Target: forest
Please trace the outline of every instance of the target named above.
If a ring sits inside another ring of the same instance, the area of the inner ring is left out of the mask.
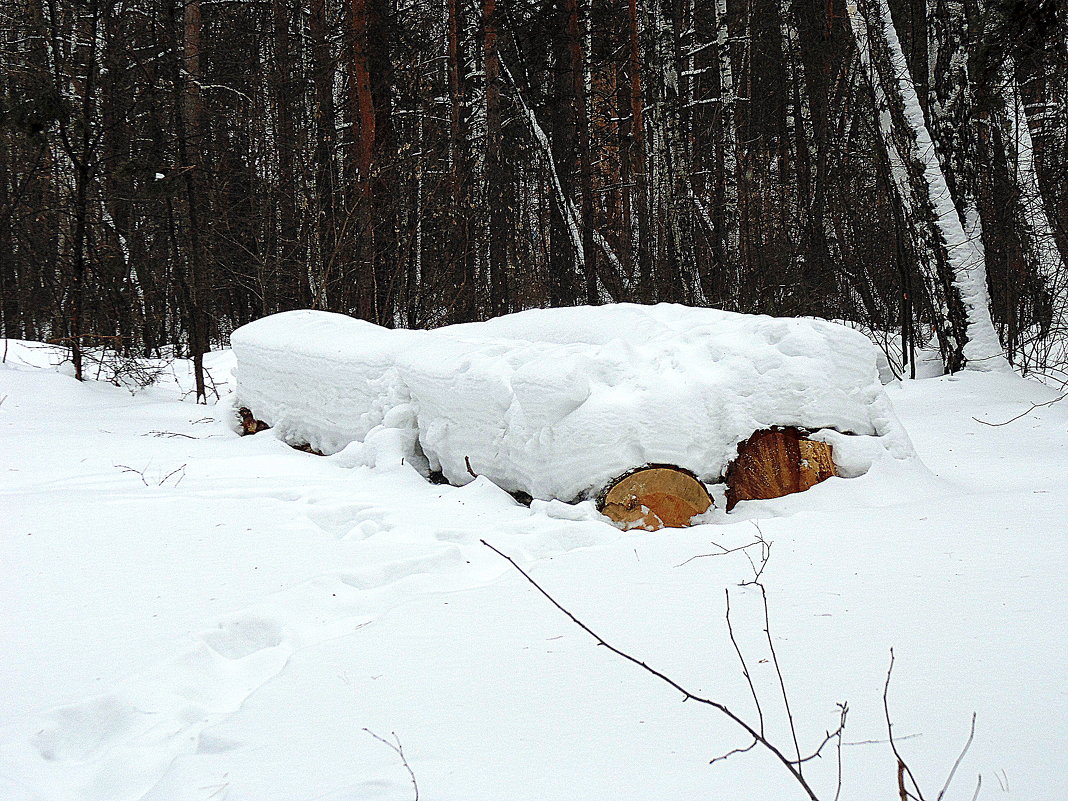
[[[343,312],[390,327],[433,327],[537,307],[624,302],[673,302],[752,313],[837,318],[882,338],[903,372],[916,346],[937,347],[947,372],[1003,353],[1023,371],[1058,367],[1068,320],[1068,9],[1052,0],[7,0],[0,6],[0,324],[4,336],[66,344],[80,374],[83,349],[103,347],[134,354],[201,357],[239,325],[278,311],[301,307]]]

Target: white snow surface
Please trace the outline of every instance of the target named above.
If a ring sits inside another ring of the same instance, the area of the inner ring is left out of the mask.
[[[341,315],[310,311],[287,312],[262,319],[233,332],[232,342],[237,361],[237,399],[293,444],[308,443],[325,454],[335,454],[355,442],[348,458],[371,465],[385,458],[427,465],[460,486],[481,475],[507,491],[523,491],[536,498],[571,500],[586,497],[629,469],[652,463],[673,464],[691,470],[707,483],[719,482],[739,443],[756,431],[778,425],[824,430],[818,436],[832,441],[841,475],[864,474],[880,457],[911,460],[914,453],[879,380],[878,351],[863,334],[822,320],[772,318],[666,304],[654,306],[621,305],[526,311],[482,323],[456,325],[429,331],[388,330]]]
[[[521,505],[484,478],[461,487],[431,485],[400,459],[359,467],[349,450],[324,458],[289,449],[272,430],[244,438],[233,433],[229,400],[207,407],[193,404],[187,364],[141,393],[68,377],[53,348],[11,341],[0,369],[0,642],[0,800],[20,801],[406,801],[416,794],[400,756],[366,731],[401,744],[424,801],[625,799],[787,801],[807,798],[782,765],[758,748],[709,765],[711,759],[752,742],[737,725],[596,644],[481,541],[506,552],[552,595],[607,641],[759,727],[756,692],[768,737],[786,754],[795,753],[769,642],[773,643],[803,755],[812,752],[838,721],[837,702],[850,704],[841,757],[841,801],[898,798],[897,763],[889,744],[882,703],[891,647],[896,659],[887,697],[898,748],[929,800],[938,797],[976,718],[975,735],[943,799],[969,801],[981,776],[980,800],[1064,801],[1068,718],[1068,610],[1062,584],[1068,569],[1068,402],[1033,408],[1058,397],[1054,389],[1010,375],[972,373],[891,384],[885,389],[929,472],[892,458],[852,481],[833,478],[803,493],[712,512],[702,526],[651,533],[615,529],[587,503]],[[833,740],[803,773],[820,799],[836,798],[839,753]],[[759,565],[758,532],[772,547],[765,569],[768,621],[747,555]],[[224,351],[207,359],[217,387],[226,392],[233,357]]]

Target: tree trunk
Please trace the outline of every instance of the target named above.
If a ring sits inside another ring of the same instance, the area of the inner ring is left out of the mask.
[[[311,40],[312,81],[314,85],[313,101],[315,176],[315,228],[317,243],[317,265],[313,306],[320,309],[328,308],[332,302],[329,292],[331,277],[337,268],[339,238],[337,233],[338,219],[335,196],[337,192],[334,151],[337,143],[334,94],[333,88],[334,78],[330,46],[327,36],[326,0],[309,0],[309,33]]]
[[[860,13],[850,14],[855,24],[865,26],[858,39],[869,54],[882,89],[889,102],[892,130],[902,143],[901,156],[918,202],[914,207],[921,217],[914,222],[928,227],[936,244],[936,276],[926,275],[929,291],[941,316],[936,327],[946,371],[955,372],[968,365],[971,369],[995,370],[1007,367],[991,317],[984,259],[980,243],[966,231],[960,211],[955,207],[929,133],[887,5],[885,0],[869,0]]]

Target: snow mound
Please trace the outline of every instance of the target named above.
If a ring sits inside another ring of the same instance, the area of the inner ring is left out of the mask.
[[[381,440],[385,432],[401,430],[390,440],[411,443],[406,456],[413,464],[440,471],[452,484],[465,484],[480,474],[508,491],[524,491],[535,498],[571,500],[588,496],[628,469],[651,463],[668,463],[691,470],[708,484],[720,480],[742,441],[758,430],[778,425],[827,430],[841,475],[863,474],[877,458],[913,459],[913,450],[879,381],[877,348],[862,334],[824,320],[771,318],[665,304],[655,306],[621,305],[526,311],[485,322],[450,326],[430,331],[389,330],[345,316],[315,311],[286,312],[256,321],[233,332],[232,343],[237,361],[237,401],[277,429],[280,437],[333,455],[352,443]]]

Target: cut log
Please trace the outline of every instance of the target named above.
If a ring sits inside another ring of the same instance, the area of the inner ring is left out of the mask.
[[[832,456],[832,447],[827,443],[808,439],[797,428],[759,430],[738,446],[738,456],[728,468],[726,476],[727,488],[727,512],[742,500],[771,499],[802,491],[836,474]]]
[[[712,499],[705,488],[691,472],[669,465],[650,465],[624,474],[610,483],[600,496],[598,506],[600,511],[615,522],[622,523],[628,528],[641,528],[651,532],[666,527],[684,527],[689,525],[692,518],[707,511],[712,506]]]

